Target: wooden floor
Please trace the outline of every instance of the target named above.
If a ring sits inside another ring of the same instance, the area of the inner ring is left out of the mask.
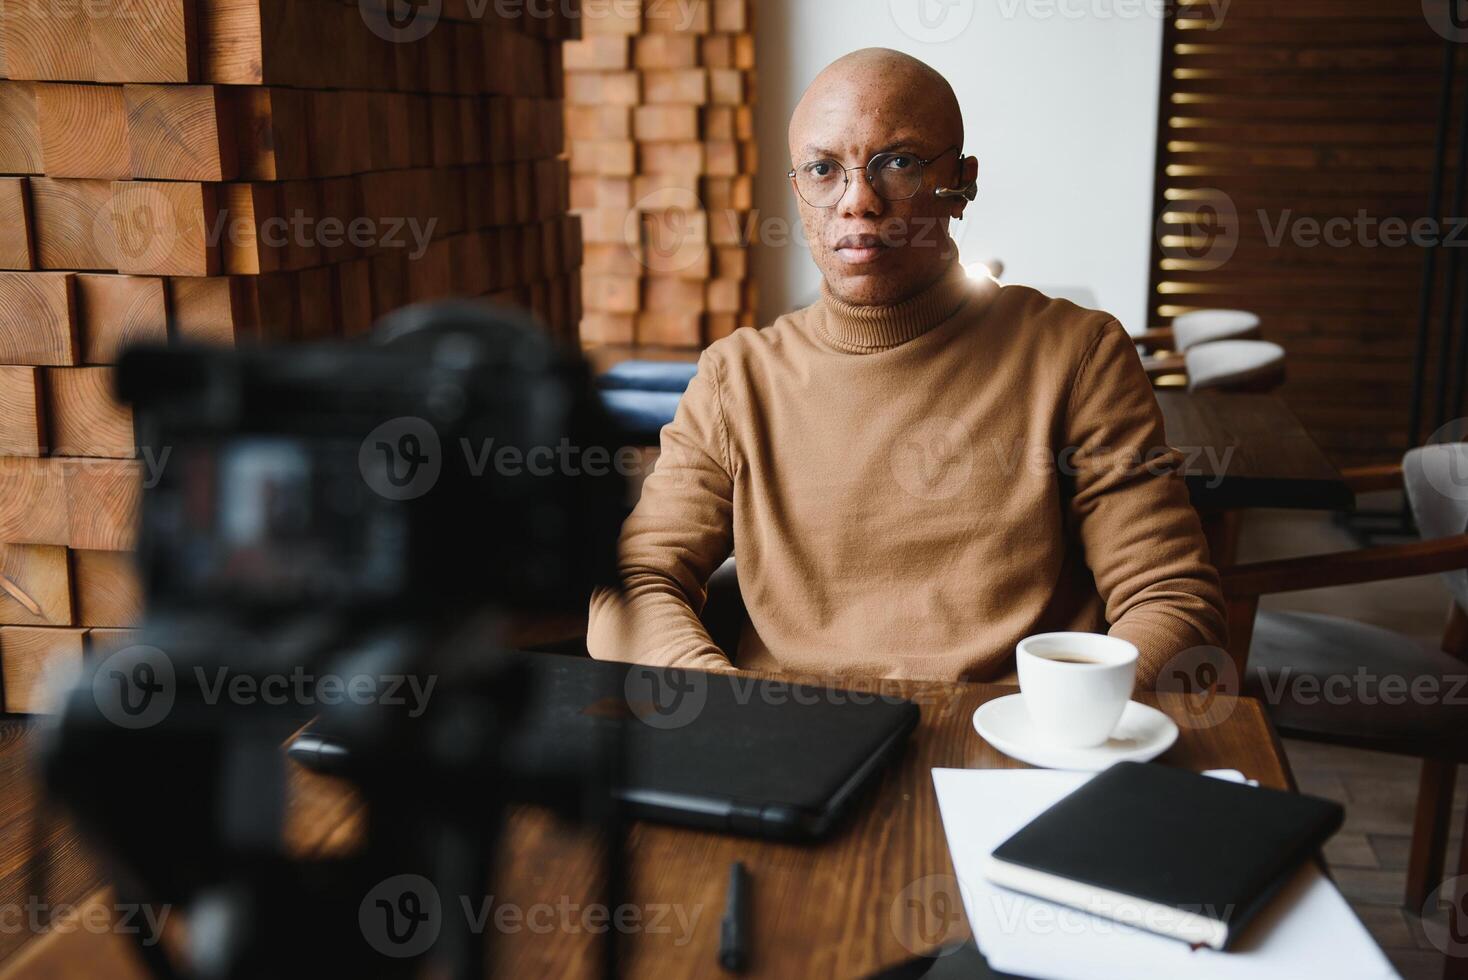
[[[1325,853],[1335,879],[1359,916],[1407,980],[1440,980],[1444,957],[1427,941],[1419,917],[1401,909],[1419,766],[1413,759],[1288,740],[1285,749],[1301,790],[1342,802],[1347,809],[1344,828],[1328,845]],[[1440,639],[1448,608],[1449,596],[1435,575],[1363,586],[1306,592],[1266,599],[1266,607],[1333,613],[1349,608],[1351,617],[1426,639]],[[1246,518],[1240,549],[1240,561],[1348,550],[1356,546],[1350,535],[1323,515],[1297,512],[1256,512]],[[1451,865],[1459,853],[1468,795],[1464,785],[1468,775],[1460,771],[1448,857]]]
[[[1361,919],[1406,979],[1441,980],[1443,957],[1426,938],[1417,915],[1406,912],[1401,908],[1418,768],[1415,760],[1294,741],[1284,742],[1301,791],[1337,800],[1346,806],[1346,823],[1324,851],[1336,882]],[[1455,803],[1454,826],[1461,829],[1465,814],[1464,773],[1459,775],[1460,786]],[[1461,832],[1454,832],[1448,852],[1452,862],[1461,847]]]

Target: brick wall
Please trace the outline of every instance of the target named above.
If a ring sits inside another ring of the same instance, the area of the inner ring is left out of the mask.
[[[755,99],[752,6],[747,0],[648,1],[606,5],[584,19],[584,38],[567,45],[567,128],[570,141],[572,206],[583,218],[586,240],[582,343],[697,349],[741,326],[754,326],[755,292],[749,276],[748,233],[756,165],[752,107]]]

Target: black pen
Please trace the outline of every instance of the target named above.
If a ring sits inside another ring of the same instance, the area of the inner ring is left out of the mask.
[[[720,966],[729,972],[742,973],[748,966],[749,920],[749,875],[743,863],[737,861],[731,866],[724,918],[721,923],[720,946],[718,956]]]

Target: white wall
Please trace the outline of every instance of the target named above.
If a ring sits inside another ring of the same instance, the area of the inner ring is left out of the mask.
[[[930,63],[952,82],[964,111],[968,151],[980,160],[980,195],[965,221],[953,225],[965,262],[995,254],[1006,263],[1005,281],[1060,287],[1084,287],[1133,331],[1144,328],[1151,227],[1153,175],[1162,26],[1147,0],[758,0],[757,41],[759,175],[756,200],[765,219],[799,220],[786,174],[790,164],[786,135],[789,116],[801,93],[822,67],[846,52],[868,46],[894,47]],[[761,323],[814,300],[820,277],[806,248],[760,245],[753,260],[761,289]],[[929,27],[918,18],[925,8]]]

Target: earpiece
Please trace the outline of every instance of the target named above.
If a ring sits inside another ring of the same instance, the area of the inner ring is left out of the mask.
[[[937,198],[963,198],[970,202],[976,201],[978,183],[976,179],[958,187],[936,189],[934,193]],[[960,155],[960,168],[966,158]]]

